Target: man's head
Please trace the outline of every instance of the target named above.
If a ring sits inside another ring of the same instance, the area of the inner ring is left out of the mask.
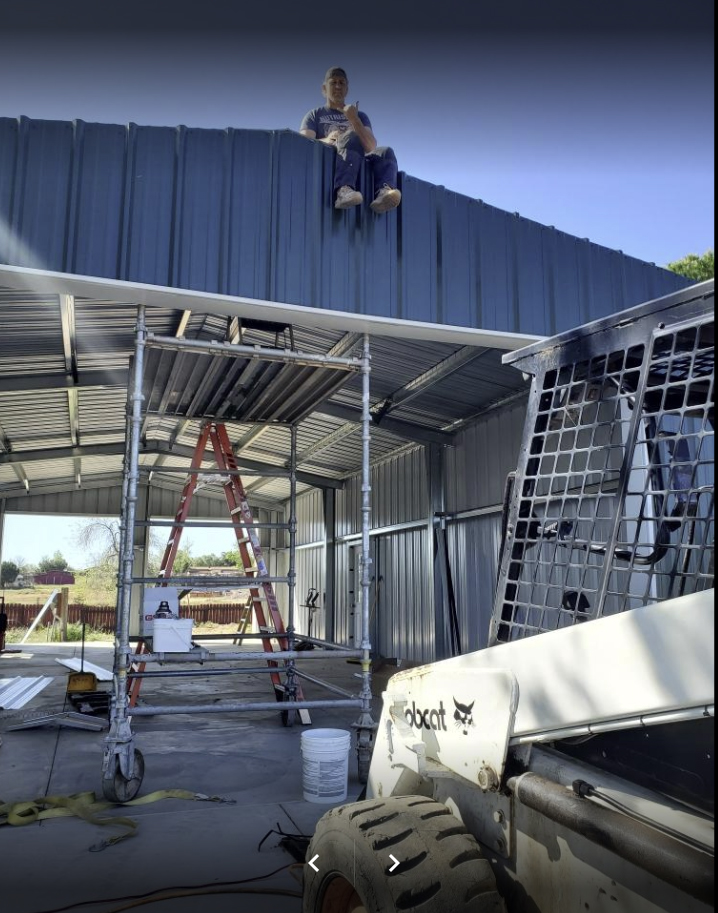
[[[330,107],[344,107],[346,98],[348,91],[348,79],[345,70],[340,67],[331,67],[326,73],[322,87],[322,92],[326,99]]]

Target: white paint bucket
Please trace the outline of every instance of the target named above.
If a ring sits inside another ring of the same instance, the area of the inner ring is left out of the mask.
[[[347,798],[348,764],[351,736],[350,732],[337,729],[316,729],[301,732],[301,750],[303,765],[303,794],[306,801],[317,803],[341,803]]]

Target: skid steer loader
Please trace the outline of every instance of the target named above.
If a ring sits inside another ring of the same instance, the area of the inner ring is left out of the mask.
[[[331,809],[319,822],[308,850],[303,913],[470,913],[706,913],[714,904],[714,648],[713,644],[714,436],[714,321],[712,280],[539,343],[504,358],[533,379],[519,463],[507,489],[497,587],[488,648],[401,672],[389,679],[374,745],[365,800]]]

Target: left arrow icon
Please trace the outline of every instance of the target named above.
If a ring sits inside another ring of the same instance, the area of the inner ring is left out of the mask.
[[[320,871],[317,868],[314,864],[315,862],[319,857],[317,853],[308,863],[308,865],[316,872]]]

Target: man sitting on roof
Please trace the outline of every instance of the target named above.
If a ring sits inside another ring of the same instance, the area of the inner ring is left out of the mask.
[[[378,147],[367,114],[358,110],[358,104],[347,105],[348,79],[345,71],[339,67],[332,67],[327,71],[322,87],[322,92],[326,99],[326,105],[309,111],[305,116],[300,127],[300,133],[305,136],[335,146],[338,156],[333,187],[336,192],[335,209],[348,209],[361,203],[363,199],[361,194],[356,188],[362,161],[366,161],[372,170],[377,193],[370,207],[374,212],[382,213],[398,207],[402,194],[397,188],[397,160],[391,147]]]

